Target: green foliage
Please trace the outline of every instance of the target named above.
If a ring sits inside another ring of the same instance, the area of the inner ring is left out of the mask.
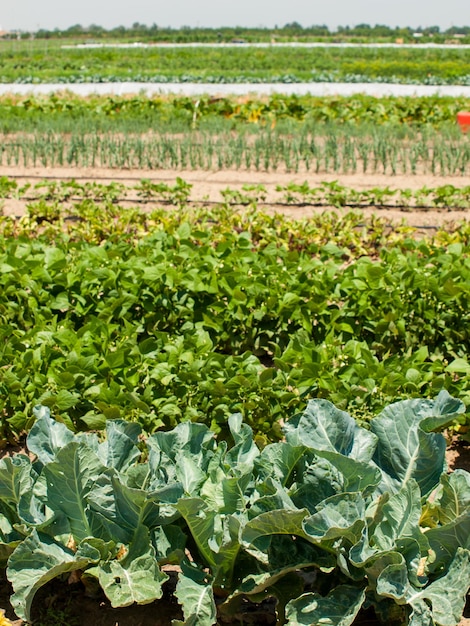
[[[0,221],[3,230],[0,281],[3,297],[0,307],[0,402],[2,439],[15,438],[35,421],[31,409],[39,400],[72,429],[101,428],[106,419],[123,418],[138,421],[146,431],[173,427],[182,420],[203,422],[226,436],[228,415],[238,410],[260,438],[274,440],[281,437],[277,420],[314,395],[327,398],[363,419],[398,397],[432,395],[444,388],[468,401],[470,390],[470,369],[465,347],[468,343],[469,232],[464,226],[454,233],[438,232],[434,238],[413,239],[405,232],[391,232],[381,220],[366,222],[361,214],[328,215],[301,221],[256,212],[238,213],[230,207],[170,210],[162,209],[148,215],[136,209],[125,209],[115,202],[115,187],[69,185],[60,188],[41,185],[35,191],[45,197],[57,195],[69,198],[50,209],[51,202],[40,198],[30,215],[19,220],[4,217]],[[188,190],[183,181],[161,187],[143,180],[139,193],[172,196],[171,202],[183,203]],[[68,192],[90,196],[73,203]],[[264,192],[257,189],[244,191],[248,198]]]
[[[299,123],[313,124],[358,125],[391,125],[397,127],[402,126],[437,127],[455,125],[457,111],[469,109],[470,104],[468,98],[439,96],[413,97],[376,97],[359,94],[346,97],[336,96],[323,97],[274,94],[268,97],[217,97],[201,96],[194,98],[179,96],[95,96],[82,97],[68,93],[63,94],[16,96],[0,96],[0,128],[4,133],[21,132],[110,132],[145,133],[150,129],[162,132],[181,132],[195,127],[200,128],[229,129],[235,127],[240,132],[246,124],[253,130],[258,126],[285,125],[287,121]]]
[[[211,98],[203,96],[197,98],[175,97],[146,98],[142,96],[124,97],[115,96],[82,98],[66,94],[35,97],[6,96],[0,99],[0,131],[4,134],[0,146],[0,162],[4,165],[63,166],[161,169],[162,168],[275,170],[285,166],[287,171],[357,172],[461,174],[467,173],[470,160],[470,144],[456,125],[456,113],[469,107],[468,99],[439,97],[413,98],[377,98],[361,95],[346,98],[275,95],[269,98]]]
[[[214,625],[218,614],[233,615],[243,602],[276,597],[278,624],[310,624],[320,616],[339,626],[351,625],[361,607],[372,606],[387,624],[399,615],[400,623],[451,626],[459,622],[470,585],[469,500],[470,475],[461,469],[449,478],[445,472],[445,439],[438,431],[452,424],[465,409],[461,402],[442,391],[435,400],[409,400],[392,404],[371,422],[371,432],[359,427],[350,416],[325,400],[312,400],[304,413],[287,423],[286,440],[258,449],[251,429],[237,413],[229,417],[230,443],[215,440],[214,433],[202,424],[185,423],[168,432],[157,432],[142,442],[138,426],[119,420],[107,421],[104,441],[95,434],[75,435],[51,417],[46,407],[36,407],[37,420],[26,441],[36,460],[23,455],[0,461],[0,475],[9,477],[0,493],[0,544],[7,575],[14,588],[12,602],[18,616],[28,621],[35,593],[50,580],[79,569],[87,580],[97,580],[114,607],[148,603],[160,597],[166,577],[164,564],[180,564],[176,596],[183,609],[184,621],[175,624]]]
[[[345,186],[335,181],[330,182],[323,182],[317,187],[310,187],[306,181],[302,185],[291,183],[285,186],[277,185],[276,191],[284,193],[283,199],[286,204],[302,204],[341,207],[359,207],[372,206],[376,208],[387,207],[393,207],[408,208],[413,207],[424,208],[429,207],[470,208],[470,186],[459,187],[449,184],[434,188],[424,187],[416,190],[408,189],[391,189],[387,187],[378,187],[359,191]]]
[[[19,187],[16,181],[7,177],[0,177],[0,197],[6,199],[12,198],[26,201],[28,216],[37,222],[60,223],[64,228],[64,221],[79,218],[93,218],[95,210],[102,210],[123,222],[120,204],[126,201],[138,204],[167,205],[184,210],[191,204],[198,206],[205,203],[192,201],[190,197],[192,185],[177,177],[174,185],[143,179],[138,184],[126,185],[113,182],[107,184],[72,181],[44,181]],[[418,189],[381,187],[358,190],[341,184],[337,181],[324,181],[312,188],[306,180],[303,184],[291,183],[276,186],[275,190],[279,195],[271,194],[269,203],[273,205],[302,205],[363,208],[372,207],[379,209],[383,207],[416,208],[423,209],[430,208],[465,209],[470,207],[470,186],[458,186],[447,184],[436,187],[423,187]],[[220,191],[223,206],[249,206],[255,213],[252,219],[256,219],[258,205],[266,202],[268,193],[265,185],[244,185],[239,189],[227,188]],[[143,224],[147,219],[134,211],[124,211],[137,223]],[[103,209],[98,204],[104,203]]]
[[[430,173],[438,175],[463,175],[468,173],[470,160],[470,141],[455,128],[444,134],[430,129],[425,131],[398,129],[394,126],[379,128],[330,125],[318,128],[302,122],[301,128],[259,128],[253,135],[247,127],[240,133],[229,132],[226,126],[219,132],[191,130],[176,136],[166,129],[156,134],[124,134],[83,132],[76,129],[69,135],[50,132],[29,135],[17,134],[6,135],[0,146],[0,163],[7,166],[61,167],[65,166],[155,170],[162,169],[222,170],[227,169],[269,171],[285,168],[287,172],[363,173],[408,174]]]
[[[294,47],[269,47],[253,49],[248,46],[179,48],[170,46],[132,47],[126,49],[125,54],[117,47],[83,49],[74,47],[45,49],[41,46],[10,49],[4,46],[0,48],[1,75],[0,81],[6,83],[59,82],[64,84],[83,82],[207,82],[211,83],[256,82],[375,82],[399,82],[419,84],[469,84],[468,68],[469,50],[450,47],[443,49],[402,48],[390,49],[330,47],[326,48],[303,48],[301,53]]]

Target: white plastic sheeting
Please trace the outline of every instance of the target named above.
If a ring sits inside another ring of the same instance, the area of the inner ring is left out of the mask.
[[[0,84],[0,95],[12,93],[19,94],[47,94],[62,91],[68,91],[81,96],[100,94],[127,95],[142,93],[150,96],[168,94],[191,96],[207,95],[214,96],[243,95],[251,94],[256,95],[287,94],[323,96],[334,95],[348,96],[360,93],[378,97],[387,96],[428,96],[435,95],[461,97],[470,97],[470,86],[446,85],[442,86],[424,85],[411,85],[384,83],[266,83],[259,84],[247,83],[218,84],[206,83],[159,83],[118,82],[112,83],[11,84]]]

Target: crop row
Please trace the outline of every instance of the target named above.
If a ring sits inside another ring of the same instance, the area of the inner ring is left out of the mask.
[[[323,400],[311,401],[304,412],[286,424],[284,441],[260,448],[251,428],[235,413],[228,418],[228,440],[220,440],[204,424],[184,423],[169,431],[146,435],[136,423],[108,419],[104,440],[96,433],[76,434],[52,418],[46,406],[35,407],[36,421],[27,437],[28,453],[0,459],[0,567],[14,589],[11,602],[18,617],[28,622],[35,621],[33,601],[37,592],[51,579],[69,576],[95,597],[106,595],[114,608],[149,603],[162,598],[170,569],[177,578],[172,607],[174,625],[213,626],[217,623],[239,623],[258,603],[257,622],[291,626],[325,623],[349,626],[362,608],[374,609],[382,624],[454,626],[461,620],[470,583],[469,497],[470,474],[463,469],[446,475],[445,438],[438,432],[464,418],[465,407],[462,402],[443,391],[433,400],[414,399],[392,404],[371,421],[370,431],[357,426],[351,416]]]
[[[455,124],[457,111],[470,108],[470,101],[465,98],[454,98],[437,96],[425,97],[390,97],[378,98],[361,94],[347,97],[330,96],[326,97],[274,95],[268,98],[207,97],[203,96],[196,98],[180,97],[104,96],[80,97],[69,94],[43,96],[4,96],[0,98],[0,131],[4,133],[15,132],[122,132],[135,133],[146,132],[150,129],[169,132],[183,132],[195,127],[220,131],[249,124],[251,132],[255,132],[256,126],[285,126],[288,120],[311,125],[329,123],[355,125],[395,125],[404,133],[403,126],[441,126],[445,124]],[[287,126],[287,130],[298,129],[298,126]]]
[[[71,221],[69,232],[58,222],[2,219],[3,233],[0,262],[0,287],[3,295],[0,307],[0,383],[3,438],[32,426],[32,408],[39,400],[73,428],[100,428],[106,418],[124,417],[138,421],[149,431],[187,419],[204,422],[222,431],[231,412],[240,411],[259,434],[275,439],[279,434],[276,419],[298,409],[310,396],[326,397],[364,417],[393,399],[405,395],[430,395],[444,388],[467,400],[470,394],[470,366],[467,359],[470,268],[468,260],[468,227],[450,235],[416,241],[398,233],[386,235],[384,223],[364,224],[360,216],[323,217],[309,223],[253,214],[242,216],[226,210],[192,210],[169,214],[163,211],[136,219],[137,211],[86,201],[87,220]]]
[[[127,49],[124,56],[121,50],[115,48],[34,50],[25,48],[14,50],[0,49],[1,76],[0,81],[5,83],[78,82],[141,81],[159,82],[163,81],[246,82],[350,81],[354,82],[373,81],[424,83],[431,84],[468,84],[470,80],[468,69],[469,51],[465,49],[391,49],[347,48],[303,49],[301,54],[294,48],[268,48],[255,50],[248,48],[199,48],[181,49],[152,47]]]
[[[176,207],[189,205],[192,185],[177,177],[174,185],[163,182],[153,182],[149,179],[142,179],[133,186],[115,182],[107,183],[45,180],[34,184],[28,183],[20,186],[15,179],[0,177],[0,198],[7,199],[12,198],[25,201],[28,215],[38,220],[53,222],[73,217],[83,217],[83,202],[89,200],[114,204],[125,202],[140,204],[164,204]],[[408,188],[393,189],[379,186],[369,189],[357,190],[334,181],[330,182],[324,181],[312,188],[307,181],[301,184],[291,183],[276,186],[276,192],[282,195],[270,194],[269,205],[302,205],[363,208],[372,207],[429,208],[433,207],[453,209],[460,208],[470,208],[470,186],[458,187],[448,184],[433,188],[425,187],[413,190]],[[227,206],[241,205],[256,208],[267,200],[268,192],[264,185],[247,185],[238,189],[228,188],[221,190],[220,204]],[[200,205],[208,202],[204,201],[196,202]]]
[[[301,73],[293,74],[255,74],[241,73],[208,74],[203,72],[199,73],[161,74],[150,73],[143,74],[137,71],[133,73],[119,74],[100,73],[98,69],[93,74],[79,73],[67,73],[63,75],[55,75],[50,72],[40,80],[36,74],[28,74],[15,77],[13,73],[0,75],[0,84],[23,85],[49,83],[59,84],[65,86],[75,84],[124,83],[133,82],[139,83],[168,84],[188,83],[195,84],[254,84],[336,83],[359,84],[369,83],[442,86],[453,85],[470,86],[470,74],[464,74],[460,76],[448,78],[429,74],[422,78],[407,78],[400,75],[373,75],[353,73],[342,74],[334,71],[328,72],[316,72],[312,70],[307,76]],[[456,63],[452,69],[455,73],[460,67]]]
[[[145,136],[99,135],[73,135],[68,137],[51,133],[43,135],[5,137],[0,144],[0,164],[4,166],[41,166],[45,167],[64,166],[152,169],[249,169],[259,171],[285,169],[289,172],[307,171],[345,173],[363,172],[374,173],[430,173],[438,175],[463,175],[468,173],[470,162],[470,143],[466,137],[448,139],[435,135],[410,142],[382,133],[366,136],[351,136],[338,130],[332,130],[323,136],[315,136],[305,133],[282,135],[267,131],[253,136],[228,134],[220,135],[187,133],[182,136],[150,134]]]

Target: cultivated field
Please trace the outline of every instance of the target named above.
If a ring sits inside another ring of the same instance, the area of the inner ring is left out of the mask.
[[[456,112],[470,107],[466,98],[279,97],[77,97],[65,92],[49,96],[11,95],[0,98],[0,337],[0,559],[4,576],[0,599],[9,619],[39,624],[167,625],[260,624],[383,624],[420,626],[461,624],[470,578],[468,441],[470,290],[470,138],[456,126]],[[43,80],[122,79],[130,67],[139,80],[154,80],[156,59],[165,79],[218,78],[262,80],[289,75],[299,78],[328,75],[423,82],[428,75],[442,83],[463,83],[467,50],[315,51],[314,56],[273,50],[191,52],[135,50],[124,61],[114,49],[57,51],[1,47],[3,80]]]

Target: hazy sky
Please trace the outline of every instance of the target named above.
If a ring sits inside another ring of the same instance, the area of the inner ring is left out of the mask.
[[[387,0],[168,0],[0,0],[0,27],[4,29],[36,30],[40,28],[52,29],[56,27],[62,29],[75,24],[89,25],[93,23],[108,28],[120,25],[129,26],[135,22],[177,27],[184,25],[193,26],[263,26],[270,27],[296,21],[305,26],[316,24],[326,24],[331,28],[362,23],[407,26],[411,27],[438,25],[443,29],[455,25],[470,25],[470,0],[464,0]]]

